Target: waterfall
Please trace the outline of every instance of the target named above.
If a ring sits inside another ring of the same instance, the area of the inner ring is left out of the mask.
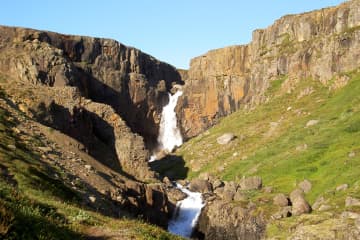
[[[175,109],[178,99],[182,95],[183,91],[178,91],[173,95],[169,94],[169,103],[163,107],[161,117],[160,127],[159,131],[158,142],[160,145],[160,149],[169,152],[173,152],[174,148],[182,145],[182,137],[180,131],[177,126],[177,119]]]
[[[179,184],[177,184],[177,188],[188,195],[186,198],[178,202],[176,208],[175,212],[173,217],[169,223],[168,227],[168,231],[174,234],[179,235],[185,237],[191,237],[194,228],[200,215],[202,207],[205,205],[202,198],[201,193],[193,192],[190,191]]]
[[[157,139],[159,145],[157,151],[158,152],[164,151],[168,153],[172,152],[175,148],[181,146],[183,142],[181,134],[179,129],[177,126],[177,119],[175,109],[177,104],[178,98],[184,93],[180,90],[173,94],[172,96],[169,92],[169,101],[167,105],[163,107],[162,111],[160,124],[159,129],[159,135]],[[151,162],[156,160],[156,151],[151,157],[149,161]]]

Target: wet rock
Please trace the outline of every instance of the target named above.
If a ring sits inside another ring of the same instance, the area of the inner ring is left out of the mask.
[[[191,181],[189,186],[189,190],[193,192],[197,192],[206,193],[212,192],[212,186],[210,182],[206,180],[196,179],[195,179]]]
[[[294,216],[300,215],[305,213],[309,213],[311,212],[311,208],[307,201],[305,200],[304,195],[302,190],[298,189],[297,189],[290,193],[290,199],[292,206],[292,215],[296,215]]]
[[[336,187],[336,191],[343,191],[347,189],[348,189],[348,184],[342,184]]]
[[[217,143],[223,145],[225,145],[232,141],[235,137],[236,136],[232,133],[226,133],[221,136],[217,138]]]
[[[285,196],[286,195],[281,193],[274,196],[273,200],[274,205],[276,205],[280,207],[284,207],[289,205],[289,201],[287,197]]]
[[[299,183],[298,186],[301,190],[303,190],[304,193],[308,193],[311,190],[312,186],[311,182],[309,180],[305,179],[305,180]]]
[[[356,206],[360,206],[360,200],[356,198],[348,196],[345,200],[345,206],[347,207]]]
[[[256,190],[261,189],[262,185],[262,181],[261,177],[255,176],[252,177],[242,178],[239,184],[241,189],[244,190]]]

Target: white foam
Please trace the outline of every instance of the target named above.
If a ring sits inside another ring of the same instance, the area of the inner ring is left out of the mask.
[[[165,106],[164,106],[162,111],[159,132],[158,141],[160,149],[168,152],[172,152],[175,147],[181,146],[183,142],[182,137],[180,131],[177,126],[177,119],[175,109],[178,99],[182,95],[183,91],[178,91],[173,95],[169,94],[169,103]]]
[[[204,203],[202,198],[201,193],[196,192],[192,192],[185,188],[179,184],[176,185],[180,190],[188,195],[186,198],[178,202],[174,215],[170,222],[169,221],[168,229],[171,233],[185,237],[191,237],[193,230],[196,225],[199,215],[200,217],[201,210],[205,204]]]

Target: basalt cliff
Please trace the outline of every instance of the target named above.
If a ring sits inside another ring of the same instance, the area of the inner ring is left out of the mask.
[[[214,124],[221,118],[243,107],[250,108],[268,100],[264,94],[272,81],[284,76],[288,77],[284,86],[284,91],[291,92],[297,81],[308,78],[318,79],[322,84],[326,84],[339,73],[352,70],[358,67],[360,63],[359,52],[360,47],[359,32],[360,14],[359,9],[360,1],[348,1],[336,7],[323,9],[302,14],[284,16],[266,29],[254,30],[251,42],[246,45],[232,46],[214,50],[191,60],[189,69],[187,73],[183,102],[178,109],[183,133],[187,137],[195,136]]]

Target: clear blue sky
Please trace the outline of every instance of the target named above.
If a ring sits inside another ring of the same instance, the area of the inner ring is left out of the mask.
[[[344,0],[250,0],[246,1],[234,0],[104,0],[100,1],[90,0],[64,0],[60,1],[46,0],[2,0],[0,14],[0,25],[19,26],[71,34],[95,36],[115,39],[129,46],[133,46],[179,68],[187,68],[191,58],[202,54],[211,49],[232,45],[248,43],[251,39],[251,34],[254,29],[266,27],[283,15],[302,12],[339,4]]]

